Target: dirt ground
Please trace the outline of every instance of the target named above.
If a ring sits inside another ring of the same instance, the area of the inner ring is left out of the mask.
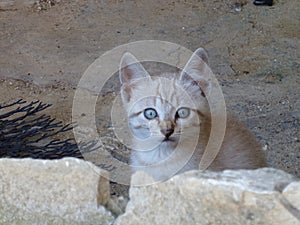
[[[273,7],[258,7],[253,5],[251,0],[231,0],[215,1],[207,0],[175,1],[139,1],[55,0],[20,7],[16,6],[4,7],[0,5],[0,104],[4,104],[20,98],[30,101],[37,99],[54,105],[46,112],[66,123],[71,121],[73,97],[79,80],[89,65],[102,54],[119,45],[134,41],[151,39],[173,42],[193,50],[203,46],[209,53],[211,67],[222,86],[228,109],[241,118],[255,134],[264,147],[270,166],[282,169],[300,177],[300,102],[299,98],[300,84],[299,68],[300,4],[299,0],[276,0]],[[107,113],[110,109],[108,102],[114,100],[111,93],[119,91],[119,82],[116,77],[106,89],[106,93],[99,100],[99,106],[105,114],[97,117],[99,129],[103,131],[108,127],[109,119]]]

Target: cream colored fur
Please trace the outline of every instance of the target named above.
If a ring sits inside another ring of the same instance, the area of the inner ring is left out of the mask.
[[[200,48],[192,55],[181,74],[164,73],[157,77],[151,77],[141,64],[137,60],[134,56],[129,53],[125,53],[121,61],[120,72],[120,79],[122,84],[121,91],[122,100],[127,113],[129,125],[134,136],[133,143],[134,148],[131,154],[131,162],[135,169],[133,170],[142,170],[150,174],[157,180],[164,180],[169,178],[175,174],[185,171],[199,168],[199,163],[205,149],[209,136],[211,127],[210,112],[209,105],[206,97],[210,94],[211,89],[210,79],[207,75],[208,66],[206,52]],[[222,146],[215,160],[208,169],[212,170],[235,169],[253,169],[265,166],[265,160],[261,147],[252,134],[241,123],[229,116],[228,116],[226,132]],[[178,109],[185,108],[189,109],[190,113],[187,118],[178,118]],[[148,109],[153,109],[157,112],[157,117],[150,119],[146,119],[145,112]],[[167,139],[164,131],[172,129],[172,133]]]

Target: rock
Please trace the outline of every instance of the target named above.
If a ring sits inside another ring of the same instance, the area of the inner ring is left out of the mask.
[[[285,188],[284,187],[283,193],[284,197],[289,201],[294,208],[299,209],[300,209],[300,181],[297,181],[290,184]]]
[[[21,9],[25,7],[31,7],[38,1],[34,0],[5,0],[0,2],[0,10],[16,10]]]
[[[9,159],[0,159],[0,225],[21,224],[108,224],[115,219],[110,212],[106,210],[104,206],[109,200],[109,182],[107,178],[108,174],[102,170],[90,163],[85,161],[73,158],[66,158],[59,160]]]
[[[299,182],[291,175],[279,170],[268,168],[254,170],[247,170],[215,172],[205,171],[191,171],[174,177],[168,181],[147,186],[132,186],[130,189],[130,200],[127,206],[125,214],[119,217],[115,223],[117,225],[123,225],[140,224],[140,220],[145,224],[190,224],[205,225],[209,224],[238,225],[245,224],[250,225],[256,225],[260,224],[267,225],[300,225],[300,211]],[[145,175],[135,174],[132,179],[132,185],[142,183],[141,179],[149,179]]]

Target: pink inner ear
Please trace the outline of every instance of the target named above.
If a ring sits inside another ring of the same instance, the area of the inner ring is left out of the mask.
[[[186,82],[191,82],[191,85],[196,86],[198,86],[199,87],[201,91],[201,95],[204,97],[206,97],[206,94],[205,94],[209,85],[207,81],[203,80],[197,80],[199,81],[193,80],[191,77],[189,81],[187,79]],[[186,76],[188,76],[187,74]]]
[[[201,80],[203,81],[199,80],[201,81],[197,81],[197,85],[200,87],[201,91],[201,95],[204,97],[206,97],[206,94],[205,94],[209,85],[207,81]]]
[[[124,54],[121,60],[120,68],[119,73],[121,84],[127,83],[131,83],[134,80],[143,78],[147,77],[151,77],[142,65],[132,54],[127,52],[127,53]]]
[[[136,84],[132,83],[130,84],[123,84],[122,92],[121,93],[124,101],[125,100],[127,102],[129,102],[132,96],[132,89],[135,88],[136,88]]]
[[[208,63],[208,55],[206,50],[202,48],[199,48],[193,53],[202,59],[207,65]]]
[[[133,74],[133,72],[130,68],[131,65],[127,66],[129,65],[126,66],[122,68],[121,69],[121,83],[128,83],[132,80],[133,76],[132,72]]]
[[[180,79],[184,82],[189,82],[193,85],[197,85],[200,89],[201,91],[201,95],[206,98],[210,91],[210,80],[211,72],[209,67],[208,64],[207,66],[208,58],[207,54],[205,50],[201,48],[198,48],[193,54],[185,66],[181,74]]]

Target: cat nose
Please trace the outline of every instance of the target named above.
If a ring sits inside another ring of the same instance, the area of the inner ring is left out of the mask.
[[[166,128],[168,129],[161,129],[161,133],[167,138],[168,138],[174,133],[174,129],[170,128]]]

